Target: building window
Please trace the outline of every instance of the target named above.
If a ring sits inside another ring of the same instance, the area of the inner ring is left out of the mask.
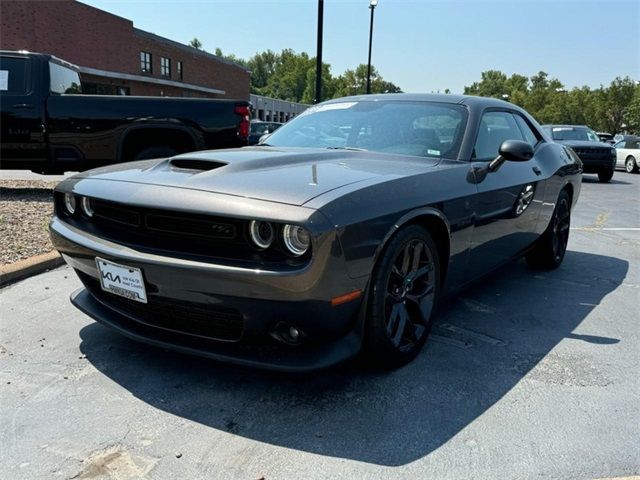
[[[183,80],[183,62],[181,61],[177,61],[177,68],[178,78],[181,80]]]
[[[142,51],[140,53],[140,66],[141,72],[146,73],[152,73],[152,57],[151,53]]]
[[[169,58],[161,57],[161,65],[160,63],[161,71],[161,75],[164,76],[170,77],[171,75],[171,61]]]

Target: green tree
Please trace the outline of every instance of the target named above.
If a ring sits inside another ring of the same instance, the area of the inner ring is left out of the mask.
[[[238,57],[234,54],[225,55],[219,47],[218,46],[215,50],[215,55],[226,60],[233,62],[246,68],[247,67],[247,63],[245,60]]]
[[[630,103],[625,112],[624,119],[626,126],[625,130],[632,132],[636,134],[640,134],[640,84],[636,84],[633,97]]]
[[[629,77],[618,77],[611,82],[608,88],[604,89],[601,98],[601,110],[600,112],[603,116],[605,131],[614,133],[622,130],[622,125],[625,124],[625,119],[628,109],[631,105],[638,87],[636,83]]]
[[[190,46],[199,50],[202,49],[202,44],[200,40],[198,38],[194,37],[189,43]]]

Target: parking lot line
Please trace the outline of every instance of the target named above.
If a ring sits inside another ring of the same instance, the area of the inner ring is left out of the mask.
[[[583,231],[640,231],[640,227],[612,227],[608,228],[594,227],[571,227],[570,230]]]

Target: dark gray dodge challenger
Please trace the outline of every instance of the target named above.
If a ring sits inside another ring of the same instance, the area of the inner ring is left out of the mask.
[[[562,263],[568,240],[571,211],[580,194],[582,163],[571,149],[553,142],[530,115],[512,104],[494,99],[448,95],[390,94],[343,98],[316,105],[276,131],[259,146],[185,154],[170,158],[121,164],[81,173],[62,182],[55,190],[55,214],[49,226],[54,244],[85,286],[71,295],[73,304],[94,319],[134,339],[175,350],[246,365],[289,371],[305,371],[335,364],[361,352],[380,367],[397,367],[413,359],[427,340],[438,301],[508,261],[524,256],[533,267],[554,269]]]

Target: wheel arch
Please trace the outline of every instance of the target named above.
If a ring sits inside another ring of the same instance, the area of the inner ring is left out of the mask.
[[[117,157],[120,161],[126,161],[131,160],[133,155],[145,147],[158,146],[168,146],[176,148],[177,150],[190,151],[197,150],[202,143],[190,128],[180,125],[145,125],[134,125],[127,128],[123,133],[118,144]],[[154,143],[153,137],[162,139]]]
[[[424,227],[432,235],[438,249],[441,270],[440,279],[441,285],[444,285],[449,265],[451,240],[450,235],[450,226],[446,217],[440,210],[430,207],[425,207],[414,210],[404,215],[393,224],[381,242],[375,253],[373,265],[376,265],[379,259],[386,249],[392,237],[403,228],[412,225],[418,225]]]

